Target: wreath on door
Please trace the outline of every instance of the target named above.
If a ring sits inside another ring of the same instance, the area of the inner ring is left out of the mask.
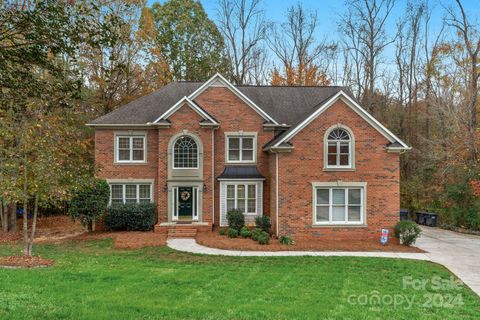
[[[187,201],[190,197],[191,196],[190,192],[186,191],[182,191],[180,196],[183,201]]]

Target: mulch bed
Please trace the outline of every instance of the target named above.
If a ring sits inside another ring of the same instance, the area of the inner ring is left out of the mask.
[[[119,249],[137,249],[145,247],[160,246],[164,246],[166,243],[167,235],[163,233],[147,232],[121,232],[117,233],[114,233],[114,248]]]
[[[24,268],[48,267],[54,264],[54,261],[50,259],[46,259],[38,256],[9,256],[5,257],[0,257],[0,267]]]
[[[146,247],[159,246],[164,246],[166,243],[166,234],[152,232],[127,231],[111,232],[100,231],[88,233],[86,232],[82,234],[69,239],[67,240],[74,241],[84,241],[104,239],[108,238],[112,238],[114,243],[113,245],[115,249],[138,249]]]
[[[322,239],[295,241],[294,245],[281,245],[277,239],[270,239],[270,244],[266,245],[261,245],[251,239],[235,238],[234,239],[219,235],[219,232],[202,232],[197,234],[196,239],[199,244],[214,248],[232,250],[255,251],[362,251],[405,252],[421,253],[426,252],[416,247],[408,247],[400,244],[396,238],[390,238],[388,244],[384,246],[379,241],[371,240],[360,241],[350,240],[326,240]]]
[[[85,228],[78,222],[73,222],[70,216],[62,215],[60,216],[52,216],[38,217],[37,222],[35,239],[35,243],[48,242],[70,238],[85,232]],[[17,219],[17,231],[14,233],[11,232],[7,233],[0,232],[0,243],[19,243],[23,238],[23,219]],[[29,219],[29,230],[31,230],[31,219]]]
[[[84,241],[111,238],[114,240],[114,249],[137,249],[152,246],[162,246],[166,244],[166,234],[150,232],[113,232],[99,231],[88,233],[82,225],[78,222],[73,222],[69,216],[63,215],[59,216],[37,217],[37,227],[34,243],[60,243],[68,241]],[[0,243],[12,244],[21,242],[23,238],[22,223],[22,219],[17,219],[17,232],[13,233],[4,233],[0,230]]]

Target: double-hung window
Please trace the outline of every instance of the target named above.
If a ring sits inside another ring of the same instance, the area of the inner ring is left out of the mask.
[[[227,212],[233,209],[238,209],[242,211],[246,214],[257,214],[257,184],[226,184],[226,206]]]
[[[364,198],[365,187],[314,187],[314,223],[319,225],[326,224],[363,224],[365,220],[365,207]]]
[[[127,183],[125,184],[117,183],[110,184],[111,192],[111,204],[140,203],[147,203],[152,202],[152,197],[151,190],[152,192],[151,184],[141,184]]]
[[[239,136],[235,135],[233,136],[227,136],[227,162],[234,163],[255,163],[256,141],[256,137],[251,135]]]
[[[142,163],[146,162],[146,135],[116,135],[116,162],[121,163]]]

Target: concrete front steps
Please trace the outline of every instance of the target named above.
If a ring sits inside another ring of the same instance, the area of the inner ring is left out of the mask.
[[[173,222],[171,223],[163,223],[155,225],[155,232],[166,233],[168,238],[195,238],[195,237],[199,231],[207,231],[211,228],[208,223],[195,222],[189,223],[177,223]]]

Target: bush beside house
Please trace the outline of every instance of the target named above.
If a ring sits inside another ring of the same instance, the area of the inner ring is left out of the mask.
[[[245,219],[242,211],[238,209],[233,209],[229,211],[228,211],[226,216],[228,223],[229,227],[239,231],[245,226]]]
[[[87,227],[88,231],[93,231],[93,222],[102,217],[105,213],[109,202],[110,194],[110,189],[108,183],[104,180],[98,179],[94,179],[92,183],[88,185],[74,194],[69,204],[68,212],[74,220],[79,220],[83,225]]]
[[[107,230],[118,231],[122,230],[133,231],[152,231],[156,222],[157,211],[155,203],[147,203],[137,204],[131,203],[133,204],[116,204],[108,208],[106,217],[105,218],[105,226]]]
[[[414,222],[410,221],[403,220],[405,221],[400,221],[395,225],[394,232],[394,236],[400,240],[400,243],[405,244],[403,245],[409,246],[415,243],[416,239],[420,236],[421,232],[421,231],[420,227]]]

